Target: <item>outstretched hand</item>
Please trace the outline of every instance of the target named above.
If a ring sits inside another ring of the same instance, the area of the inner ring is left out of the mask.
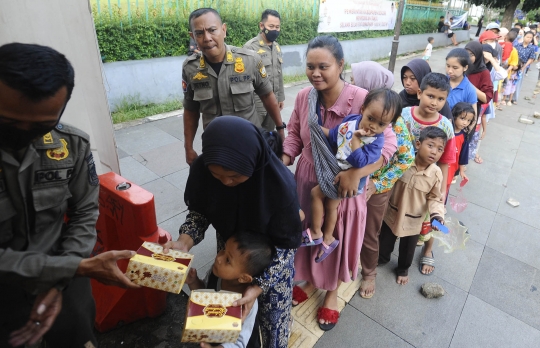
[[[250,312],[252,308],[257,297],[262,293],[262,289],[256,285],[251,285],[245,290],[242,298],[234,302],[232,306],[242,306],[242,324]]]
[[[105,252],[91,258],[85,259],[82,260],[76,272],[76,275],[92,278],[106,285],[111,285],[123,288],[134,289],[140,288],[140,286],[132,283],[128,277],[118,268],[117,261],[121,259],[127,259],[132,257],[137,253],[128,250],[120,251],[113,250]]]
[[[50,329],[61,310],[62,306],[62,292],[55,288],[52,288],[47,291],[38,295],[31,310],[29,319],[23,327],[15,331],[10,334],[9,343],[11,346],[32,345],[39,341],[44,334]]]

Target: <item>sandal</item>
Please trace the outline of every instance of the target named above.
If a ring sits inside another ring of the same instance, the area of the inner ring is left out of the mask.
[[[524,99],[527,100],[531,100],[531,98],[527,96],[525,96]]]
[[[496,110],[503,111],[503,110],[502,106],[498,106],[497,105]]]
[[[328,245],[323,242],[321,242],[320,251],[323,251],[323,254],[315,258],[315,262],[318,263],[322,262],[325,259],[334,251],[339,244],[339,240],[335,239],[330,245]]]
[[[373,297],[375,292],[375,285],[373,286],[374,288],[373,292],[369,295],[362,295],[363,287],[368,284],[375,284],[375,279],[371,279],[365,280],[363,279],[360,281],[359,296],[365,299],[369,299]]]
[[[433,257],[428,257],[424,256],[420,258],[420,261],[419,270],[422,275],[430,276],[434,271],[435,267],[435,261],[433,251],[431,252],[432,256]],[[432,266],[433,268],[432,272],[426,274],[422,272],[423,265],[425,265]]]
[[[319,321],[319,328],[324,331],[328,331],[334,328],[336,324],[337,324],[339,319],[339,315],[340,315],[338,311],[329,309],[328,308],[320,307],[317,312],[317,319],[318,321],[323,320],[329,322],[328,324],[321,324]]]
[[[513,106],[514,105],[518,105],[517,101],[512,101]]]
[[[506,106],[506,102],[505,101],[501,101],[499,104],[499,106]]]
[[[313,246],[321,244],[323,241],[323,237],[313,240],[309,228],[305,229],[307,230],[302,231],[302,242],[300,246],[301,247]]]
[[[474,161],[479,164],[482,164],[483,163],[483,159],[481,157],[477,156],[474,158]]]
[[[296,307],[297,306],[301,303],[306,301],[309,298],[307,294],[303,289],[298,286],[295,285],[293,288],[292,300],[296,301],[298,303],[296,304],[292,304],[292,307]]]

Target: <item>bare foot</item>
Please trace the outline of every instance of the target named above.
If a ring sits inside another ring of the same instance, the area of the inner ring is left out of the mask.
[[[313,284],[309,282],[306,282],[301,285],[297,285],[309,296],[312,291],[313,293],[314,288]],[[296,302],[293,298],[292,302],[293,306],[295,306],[299,304],[297,300]]]
[[[396,282],[401,285],[406,285],[408,283],[409,279],[409,277],[407,276],[397,276],[397,278]]]
[[[327,291],[325,298],[323,302],[322,307],[327,308],[333,310],[339,311],[338,306],[337,295],[338,291],[337,289],[333,291]],[[321,324],[329,324],[329,322],[322,319],[320,319],[319,322]]]
[[[375,290],[375,279],[370,279],[366,280],[362,279],[360,283],[359,293],[362,298],[368,299],[373,297]]]

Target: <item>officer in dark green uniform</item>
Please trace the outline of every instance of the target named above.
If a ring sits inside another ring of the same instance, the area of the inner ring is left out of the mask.
[[[273,91],[279,103],[280,110],[282,110],[285,98],[282,68],[283,59],[281,49],[276,40],[280,34],[281,26],[281,20],[278,11],[266,9],[262,14],[261,21],[259,24],[260,32],[257,36],[247,42],[244,47],[257,53],[262,60],[271,83]],[[268,114],[259,98],[255,96],[257,111],[262,121],[262,127],[271,132],[276,126],[272,119]]]
[[[226,45],[224,41],[226,34],[226,24],[222,23],[220,16],[213,8],[203,8],[194,11],[190,14],[189,21],[191,29],[190,35],[196,40],[201,53],[189,56],[183,64],[182,81],[184,93],[184,144],[186,152],[186,160],[189,165],[197,157],[197,153],[193,150],[193,143],[201,112],[204,127],[216,117],[223,115],[232,115],[245,118],[257,126],[261,127],[261,119],[258,115],[255,105],[254,92],[260,97],[262,103],[273,121],[281,127],[279,132],[283,139],[285,125],[282,121],[278,104],[264,65],[260,57],[255,53],[249,50]]]
[[[13,43],[0,47],[0,347],[32,344],[43,336],[49,347],[92,347],[97,345],[93,332],[95,309],[89,278],[80,276],[90,276],[109,284],[135,287],[120,271],[116,265],[116,259],[131,257],[132,252],[111,252],[107,255],[88,259],[96,240],[95,224],[98,216],[98,199],[99,182],[87,134],[75,128],[58,122],[74,87],[74,71],[68,60],[55,50],[43,46]]]

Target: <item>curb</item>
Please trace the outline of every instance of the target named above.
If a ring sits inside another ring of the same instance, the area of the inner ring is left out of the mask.
[[[160,120],[172,117],[178,117],[183,116],[183,109],[178,109],[180,110],[175,110],[168,112],[155,115],[149,116],[139,119],[125,122],[121,123],[113,124],[113,128],[115,131],[121,129],[139,125]]]

